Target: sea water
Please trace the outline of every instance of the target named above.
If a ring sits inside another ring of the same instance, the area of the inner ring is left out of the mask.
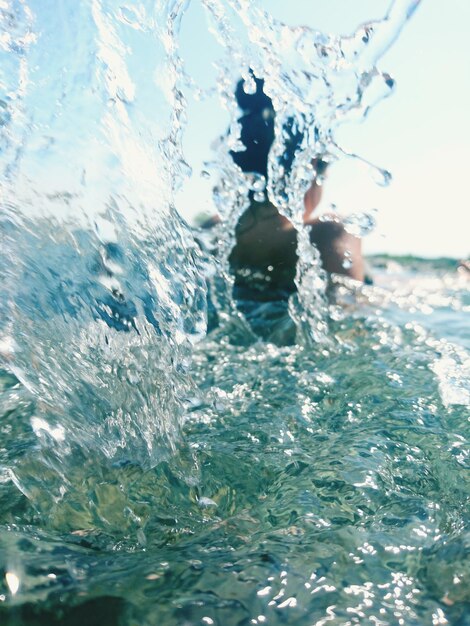
[[[419,3],[396,0],[383,20],[363,25],[350,37],[332,37],[308,27],[289,28],[252,3],[241,0],[203,0],[209,31],[221,48],[216,84],[200,87],[188,73],[179,46],[179,33],[188,10],[188,2],[42,1],[1,1],[1,210],[0,539],[0,616],[2,624],[190,625],[195,624],[464,624],[468,623],[470,572],[468,423],[470,400],[469,280],[453,261],[378,258],[373,260],[374,286],[364,286],[335,276],[330,287],[300,222],[302,195],[313,174],[310,163],[315,156],[327,154],[330,161],[348,157],[334,139],[336,126],[366,112],[394,87],[390,77],[376,68],[379,60]],[[267,306],[262,311],[263,338],[232,301],[228,261],[235,224],[246,207],[249,190],[268,195],[299,229],[298,293],[280,314]],[[192,175],[183,148],[189,101],[217,98],[229,121],[207,166],[215,205],[224,223],[206,242],[181,219],[174,200]],[[276,109],[277,132],[269,163],[269,181],[254,179],[238,170],[227,152],[240,147],[233,87],[242,74],[249,85],[250,69],[263,79]],[[293,116],[306,133],[290,172],[282,172],[283,121]],[[372,219],[362,215],[347,217],[348,229],[367,229]],[[219,324],[207,333],[208,285]],[[389,173],[376,168],[380,182],[388,183]]]

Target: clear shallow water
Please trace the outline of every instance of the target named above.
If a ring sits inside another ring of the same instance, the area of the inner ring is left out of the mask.
[[[68,494],[54,504],[47,500],[40,514],[41,496],[33,504],[5,479],[1,487],[2,567],[18,576],[21,586],[14,597],[3,580],[2,624],[66,623],[149,624],[320,624],[325,623],[466,624],[469,612],[469,498],[468,469],[469,403],[463,398],[448,402],[445,385],[469,392],[468,331],[469,283],[454,270],[433,268],[431,262],[414,261],[415,270],[393,261],[392,271],[375,270],[380,287],[364,287],[354,297],[354,289],[339,286],[337,298],[350,303],[339,312],[333,305],[329,347],[307,348],[248,341],[229,342],[217,330],[198,346],[194,359],[195,394],[189,399],[183,444],[170,459],[147,471],[138,462],[100,463],[99,459],[76,454],[67,474]],[[2,463],[43,481],[46,462],[35,460],[36,439],[28,426],[32,408],[13,379],[3,374]],[[442,360],[447,368],[444,376],[435,365]],[[463,342],[449,341],[458,333]]]
[[[181,624],[468,623],[468,536],[469,282],[450,262],[375,260],[375,286],[363,287],[336,279],[330,288],[304,231],[299,234],[298,296],[289,308],[272,305],[240,315],[232,299],[228,263],[235,223],[246,208],[249,190],[269,196],[300,229],[303,192],[313,176],[312,158],[326,153],[331,161],[348,157],[335,142],[334,129],[345,120],[366,115],[373,103],[390,92],[394,82],[375,66],[418,5],[415,0],[396,0],[383,20],[361,26],[349,37],[331,37],[308,28],[290,29],[243,0],[204,0],[221,53],[216,84],[204,94],[186,73],[177,35],[188,3],[175,1],[122,4],[109,0],[76,3],[9,0],[0,4],[1,220],[0,293],[0,616],[2,624]],[[229,130],[214,145],[214,162],[207,165],[223,227],[216,233],[217,263],[174,209],[175,194],[192,172],[182,150],[188,99],[215,97],[228,112]],[[270,155],[269,182],[240,172],[229,155],[239,140],[232,88],[250,66],[263,78],[276,110],[277,138]],[[282,169],[283,122],[293,117],[304,136],[289,173]],[[208,285],[221,324],[206,335]],[[349,228],[362,230],[372,219],[362,215],[346,217]],[[374,169],[381,185],[390,182],[386,170]],[[261,319],[264,341],[249,328]]]

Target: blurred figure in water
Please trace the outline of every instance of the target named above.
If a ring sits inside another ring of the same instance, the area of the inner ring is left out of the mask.
[[[235,278],[235,296],[237,300],[242,299],[269,301],[288,297],[295,289],[297,231],[289,220],[280,214],[277,208],[268,200],[257,202],[251,193],[249,207],[241,217],[236,228],[236,244],[230,256],[230,265]],[[322,187],[317,177],[322,176],[327,168],[327,162],[316,158],[313,164],[315,173],[310,186],[304,197],[304,224],[310,227],[310,239],[318,248],[324,269],[329,273],[343,274],[359,281],[364,280],[364,265],[361,252],[361,241],[347,232],[336,216],[322,221],[312,216],[322,197]],[[267,178],[268,154],[274,139],[274,108],[271,100],[263,91],[264,81],[256,78],[256,92],[249,94],[245,93],[243,79],[238,83],[235,94],[239,106],[243,113],[239,120],[241,127],[241,140],[247,150],[230,153],[233,159],[243,172],[260,174]],[[286,172],[291,167],[296,151],[302,140],[302,134],[289,127],[286,131],[290,137],[284,158]],[[203,226],[210,227],[220,221],[214,217]],[[345,263],[345,253],[349,262]]]

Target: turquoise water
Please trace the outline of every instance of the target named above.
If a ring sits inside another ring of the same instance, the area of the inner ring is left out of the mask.
[[[390,183],[390,173],[344,150],[335,140],[336,129],[347,120],[365,118],[374,103],[391,94],[395,80],[376,66],[419,5],[419,0],[393,0],[387,15],[344,36],[327,35],[310,26],[290,28],[247,0],[200,0],[207,19],[189,51],[214,37],[217,58],[201,60],[215,69],[209,86],[191,76],[178,32],[182,21],[191,30],[187,0],[144,0],[127,4],[116,0],[5,0],[0,3],[0,276],[0,623],[9,626],[57,625],[159,626],[279,624],[308,625],[372,623],[376,625],[469,624],[469,482],[470,281],[453,260],[372,258],[374,286],[327,278],[302,224],[303,194],[312,181],[314,157],[360,162],[381,186]],[[237,221],[249,204],[250,193],[272,202],[298,227],[296,294],[289,303],[234,303],[228,261]],[[269,179],[240,171],[229,152],[240,148],[234,89],[241,75],[250,91],[250,69],[263,79],[276,113],[275,140],[268,161]],[[211,187],[210,213],[219,213],[222,225],[206,235],[189,227],[179,214],[178,192],[194,183]],[[224,113],[222,127],[206,114],[198,138],[212,154],[210,163],[187,162],[184,137],[197,102]],[[294,124],[302,136],[288,173],[283,167],[284,123]],[[375,220],[366,212],[342,216],[350,231],[366,235]]]
[[[66,486],[62,498],[51,497],[60,467],[53,453],[38,455],[37,439],[28,424],[35,405],[11,375],[2,374],[2,466],[13,467],[19,481],[36,476],[26,495],[5,474],[1,486],[1,566],[11,577],[2,579],[0,614],[3,624],[222,624],[467,624],[469,613],[469,384],[469,281],[456,273],[456,262],[374,259],[376,286],[336,285],[336,304],[330,304],[329,344],[317,347],[283,346],[253,340],[239,332],[216,329],[198,346],[194,358],[194,391],[188,399],[182,439],[174,455],[149,470],[131,459],[110,463],[98,455],[87,456],[77,448],[66,463]],[[11,572],[20,584],[15,594]]]

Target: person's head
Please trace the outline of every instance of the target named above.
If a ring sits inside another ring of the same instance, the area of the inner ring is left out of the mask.
[[[269,151],[274,140],[274,120],[275,114],[272,100],[263,92],[264,80],[253,77],[256,87],[255,93],[245,93],[244,88],[244,80],[242,79],[238,82],[235,92],[237,102],[243,114],[238,120],[241,126],[241,141],[247,150],[230,152],[233,159],[243,172],[260,174],[267,177],[267,166]]]
[[[245,82],[242,78],[236,85],[235,95],[238,105],[244,114],[238,120],[241,126],[241,141],[247,149],[239,152],[231,151],[231,155],[236,164],[245,172],[258,173],[267,177],[267,167],[269,152],[275,137],[274,126],[275,112],[271,98],[264,91],[264,80],[257,78],[251,73],[256,89],[253,93],[246,93],[244,89]],[[284,126],[285,138],[285,150],[282,156],[282,164],[284,171],[289,172],[296,153],[299,148],[303,138],[303,134],[296,126],[294,118],[289,118]],[[327,163],[317,158],[316,162],[318,174],[322,174],[326,168]]]
[[[241,126],[241,141],[246,149],[241,151],[231,151],[230,153],[235,163],[246,173],[258,173],[268,178],[268,155],[275,137],[274,125],[275,117],[275,112],[272,100],[264,91],[264,80],[256,78],[252,72],[251,74],[257,89],[252,93],[247,93],[244,89],[245,82],[242,78],[236,85],[235,96],[239,107],[244,114],[238,120]],[[292,116],[287,121],[284,127],[285,150],[280,159],[280,163],[285,173],[289,173],[296,153],[300,147],[304,136],[297,126],[295,120]],[[314,178],[311,186],[304,197],[307,218],[320,202],[322,192],[321,187]],[[326,170],[328,163],[322,159],[316,158],[312,162],[317,175],[322,175]]]

